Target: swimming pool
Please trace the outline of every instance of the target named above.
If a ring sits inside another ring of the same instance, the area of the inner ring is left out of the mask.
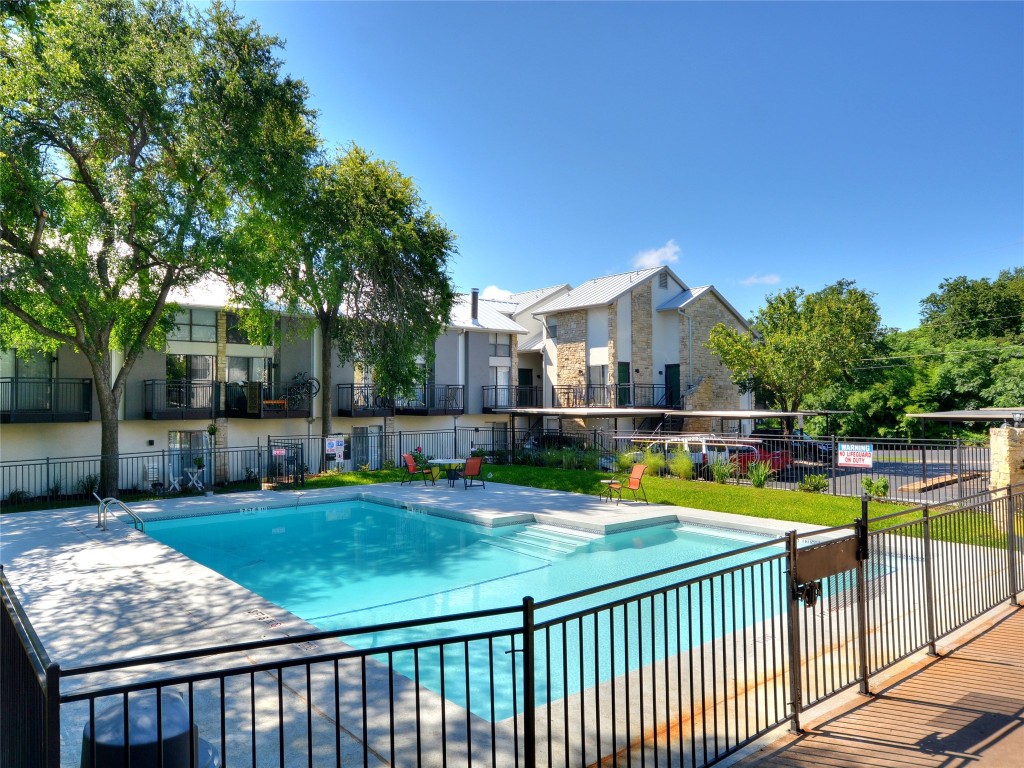
[[[532,524],[491,528],[362,500],[147,522],[146,533],[323,630],[344,629],[514,605],[527,594],[539,601],[599,586],[621,579],[732,551],[765,538],[737,532],[686,525],[657,525],[604,536]],[[513,691],[507,680],[492,708],[488,696],[474,694],[470,709],[482,717],[500,719],[513,714]],[[558,670],[568,695],[603,674],[587,670],[571,679]],[[440,673],[431,675],[429,659],[420,659],[417,674],[422,684],[439,691]],[[378,647],[378,637],[367,635],[345,640],[361,648]],[[444,660],[445,674],[459,677],[461,659]],[[577,644],[586,645],[591,629],[581,626]],[[622,661],[634,666],[651,660],[639,657]],[[742,560],[715,561],[716,570]],[[678,573],[665,578],[665,583],[681,578]],[[635,621],[660,621],[653,615]]]

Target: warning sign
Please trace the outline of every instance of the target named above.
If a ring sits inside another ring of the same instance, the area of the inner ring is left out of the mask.
[[[849,444],[839,443],[837,453],[837,466],[841,467],[872,468],[873,462],[873,446],[870,444]]]

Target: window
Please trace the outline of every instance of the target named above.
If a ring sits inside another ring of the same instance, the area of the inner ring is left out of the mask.
[[[505,334],[491,333],[489,336],[489,353],[491,357],[511,357],[511,338],[510,334]]]
[[[168,335],[169,340],[216,342],[216,310],[186,309],[179,312],[176,318],[176,327]]]
[[[666,289],[668,286],[668,276],[667,272],[662,271],[659,275],[659,279],[658,284],[660,289]]]
[[[270,375],[273,369],[272,358],[256,357],[228,356],[227,379],[228,383],[247,382],[255,382],[272,383]]]
[[[233,312],[228,312],[226,315],[226,335],[228,343],[246,344],[250,343],[246,330],[240,326],[240,319],[238,314]]]
[[[214,377],[214,356],[170,354],[166,356],[166,378],[170,380],[203,381],[212,381]]]
[[[553,339],[557,339],[557,318],[553,317],[547,319],[547,332],[548,338]]]

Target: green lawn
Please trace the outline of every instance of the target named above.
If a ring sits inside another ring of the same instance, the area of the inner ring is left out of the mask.
[[[766,488],[757,489],[747,486],[696,481],[683,481],[668,477],[644,477],[643,484],[650,502],[826,526],[850,525],[860,514],[860,499]],[[513,465],[486,465],[484,471],[487,482],[503,482],[517,485],[596,495],[604,489],[600,481],[612,477],[610,473]],[[395,482],[405,476],[405,469],[333,474],[308,478],[306,488],[318,488],[342,485],[362,485],[380,482]],[[894,512],[908,507],[872,502],[869,509],[870,516],[878,516]]]

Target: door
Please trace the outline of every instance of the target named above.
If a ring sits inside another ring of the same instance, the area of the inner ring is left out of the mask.
[[[665,385],[666,389],[665,403],[666,407],[677,408],[681,407],[680,397],[681,393],[680,384],[680,364],[670,364],[665,366]]]
[[[532,395],[531,390],[533,386],[533,370],[528,368],[518,368],[518,384],[519,388],[517,391],[516,405],[520,407],[529,407],[535,404],[531,400]]]
[[[617,382],[618,386],[617,393],[617,404],[619,407],[632,405],[631,390],[631,369],[628,361],[618,363],[618,373]]]

